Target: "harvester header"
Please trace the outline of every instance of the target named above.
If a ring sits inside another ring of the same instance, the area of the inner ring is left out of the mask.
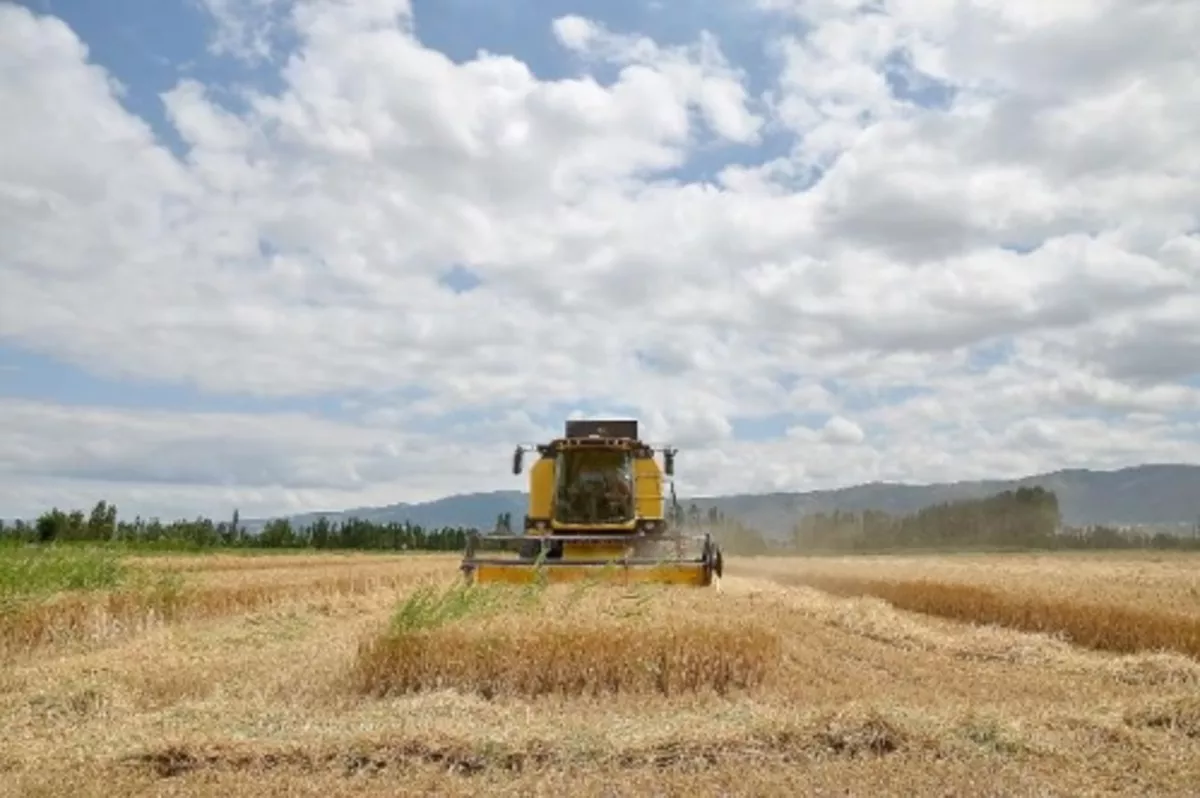
[[[668,507],[667,478],[673,477],[676,449],[651,446],[640,439],[637,420],[625,419],[567,419],[562,437],[540,444],[515,448],[512,473],[523,473],[525,452],[538,454],[529,471],[529,497],[520,535],[505,527],[489,535],[471,534],[461,568],[469,582],[575,581],[592,578],[623,583],[648,582],[708,586],[722,575],[722,552],[710,536],[687,536],[678,526],[679,513],[672,480]],[[479,550],[499,545],[497,556],[480,556]],[[661,468],[655,455],[662,454]]]

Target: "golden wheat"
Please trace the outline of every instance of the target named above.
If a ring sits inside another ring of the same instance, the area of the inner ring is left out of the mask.
[[[0,666],[0,796],[103,795],[511,795],[553,794],[765,795],[1194,795],[1200,772],[1195,694],[1200,665],[1179,655],[1112,655],[1000,628],[954,623],[896,609],[879,598],[851,598],[736,575],[744,566],[732,559],[722,595],[702,590],[551,590],[498,594],[421,587],[421,578],[439,570],[452,580],[457,559],[454,555],[372,566],[331,558],[329,566],[197,569],[186,577],[193,607],[102,645],[38,649]],[[679,681],[663,683],[621,671],[660,655],[662,634],[675,634]],[[954,582],[942,557],[914,563],[898,581]],[[385,589],[343,593],[350,575],[395,580]],[[725,695],[711,685],[722,670],[703,656],[732,656]],[[1137,565],[1160,595],[1176,590],[1152,565]],[[418,641],[394,668],[385,639]],[[731,638],[750,629],[765,634],[771,650],[756,656],[753,640]],[[1046,599],[1068,599],[1043,575],[1044,587],[1020,591]],[[363,693],[372,661],[383,680]],[[623,687],[612,693],[598,676],[606,671]],[[1041,584],[1009,564],[1023,586]],[[1129,561],[1113,559],[1113,572],[1132,569]],[[1003,593],[1003,582],[976,585]]]
[[[885,600],[897,608],[975,624],[1003,626],[1025,632],[1048,634],[1086,648],[1123,653],[1158,651],[1173,651],[1200,659],[1200,618],[1189,614],[1143,609],[1071,598],[1058,599],[967,584],[948,583],[929,579],[898,580],[806,573],[773,577],[788,583],[808,586],[843,597],[870,596]]]
[[[442,593],[427,590],[413,594],[400,605],[388,628],[361,643],[352,673],[359,691],[376,695],[454,688],[488,695],[585,695],[646,692],[674,695],[682,692],[713,691],[720,694],[758,686],[771,674],[781,655],[779,634],[750,619],[709,616],[696,612],[701,603],[654,589],[632,592],[616,588],[586,587],[516,590],[497,586],[491,589],[452,587]]]
[[[274,604],[300,600],[318,600],[324,597],[361,595],[380,590],[393,589],[412,583],[412,577],[407,574],[352,573],[332,576],[327,575],[290,583],[181,586],[170,585],[95,593],[64,594],[47,601],[30,602],[16,607],[0,615],[0,657],[9,657],[54,644],[109,640],[136,633],[156,625],[239,614]]]
[[[747,558],[734,563],[732,572],[768,578],[809,575],[906,582],[923,580],[970,585],[1017,595],[1027,595],[1059,601],[1117,605],[1128,608],[1200,616],[1200,553],[1133,552],[1067,552],[1036,554],[1013,554],[925,556],[909,555],[822,557],[773,557]]]
[[[488,697],[510,694],[536,696],[553,693],[573,695],[657,692],[665,695],[710,690],[720,694],[758,686],[770,675],[779,658],[780,644],[776,634],[753,623],[729,621],[696,621],[675,627],[611,621],[579,626],[548,620],[538,623],[515,623],[506,618],[493,627],[479,629],[445,628],[398,634],[388,633],[363,642],[354,666],[355,683],[361,691],[377,695],[452,688],[476,692]]]

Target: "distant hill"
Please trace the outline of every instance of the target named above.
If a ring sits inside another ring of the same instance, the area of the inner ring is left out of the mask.
[[[834,490],[756,495],[741,495],[696,499],[695,503],[703,510],[715,505],[728,515],[767,532],[788,530],[796,517],[815,512],[878,510],[894,514],[908,514],[934,504],[965,499],[979,498],[1015,488],[1040,486],[1057,494],[1064,525],[1075,526],[1098,524],[1123,525],[1162,525],[1193,524],[1200,520],[1200,465],[1145,465],[1110,471],[1069,469],[1011,480],[993,480],[917,485],[890,483],[872,483]]]
[[[314,512],[290,517],[293,524],[310,524],[322,515],[332,521],[354,517],[375,522],[409,522],[425,527],[461,526],[465,527],[492,528],[500,513],[511,512],[514,518],[522,517],[526,507],[526,494],[520,491],[499,491],[483,493],[459,494],[427,502],[410,504],[401,503],[386,506],[357,508],[336,512]]]
[[[959,499],[976,498],[1023,486],[1041,486],[1057,493],[1065,524],[1163,525],[1192,524],[1200,520],[1200,465],[1151,464],[1110,471],[1075,469],[1059,471],[1012,480],[995,480],[917,485],[890,483],[873,483],[838,489],[792,493],[749,494],[681,499],[685,506],[693,502],[704,511],[715,505],[725,514],[768,533],[788,530],[799,515],[837,510],[877,510],[904,515],[930,505]],[[525,494],[517,490],[455,495],[424,503],[404,504],[295,516],[292,520],[306,525],[322,515],[334,521],[354,516],[375,521],[407,521],[429,527],[456,526],[491,528],[500,513],[511,512],[515,521],[525,512]],[[261,526],[262,521],[246,523],[252,529]]]

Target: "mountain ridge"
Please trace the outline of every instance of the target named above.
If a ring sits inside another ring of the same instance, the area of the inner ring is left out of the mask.
[[[715,506],[728,516],[768,533],[785,533],[800,515],[818,512],[874,510],[904,515],[934,504],[989,495],[1016,488],[1039,486],[1057,493],[1065,526],[1100,524],[1166,526],[1200,523],[1200,464],[1149,463],[1110,470],[1069,468],[1011,479],[991,479],[936,483],[871,482],[831,489],[794,492],[748,493],[679,498],[685,507],[693,503],[704,512]],[[317,511],[288,516],[292,523],[308,524],[323,516],[334,522],[354,517],[379,522],[409,522],[428,527],[459,526],[491,529],[498,515],[507,511],[517,519],[525,512],[526,492],[519,490],[494,491],[454,494],[425,502],[354,508],[337,511]],[[267,522],[265,518],[246,521],[251,529]]]

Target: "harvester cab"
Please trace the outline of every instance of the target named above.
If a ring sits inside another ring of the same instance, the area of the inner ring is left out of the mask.
[[[537,459],[530,468],[528,504],[521,535],[501,526],[494,534],[470,534],[461,568],[469,583],[565,582],[592,579],[622,583],[641,582],[709,586],[723,574],[723,553],[710,535],[688,535],[676,521],[680,516],[671,481],[668,509],[667,478],[674,477],[674,448],[653,447],[639,440],[637,420],[567,420],[563,436],[544,444],[516,447],[512,467],[514,475],[523,473],[525,453],[536,453]],[[662,454],[662,467],[654,456]]]

